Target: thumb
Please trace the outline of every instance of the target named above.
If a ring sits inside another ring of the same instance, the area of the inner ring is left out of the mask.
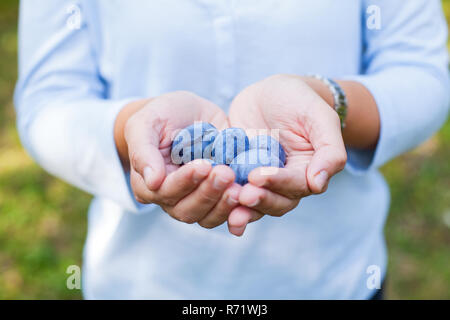
[[[307,177],[309,189],[316,194],[324,192],[326,190],[329,179],[344,168],[346,161],[346,155],[345,148],[338,148],[334,146],[325,146],[315,151],[307,170]]]
[[[130,161],[131,165],[138,174],[141,175],[148,189],[154,191],[158,189],[162,183],[165,177],[165,165],[164,160],[158,148],[153,145],[149,144],[140,146],[137,150],[130,152]]]
[[[134,120],[133,123],[127,124],[125,137],[128,147],[128,152],[130,160],[130,164],[135,171],[143,178],[147,187],[153,191],[158,189],[164,180],[166,174],[165,161],[159,149],[159,134],[152,129],[149,129],[143,122]]]
[[[321,115],[311,128],[310,137],[310,141],[314,149],[314,153],[310,163],[307,169],[307,177],[309,189],[316,194],[324,192],[327,187],[329,179],[334,175],[343,169],[347,160],[347,155],[343,141],[339,119],[336,114],[327,116]],[[333,110],[326,110],[333,112]]]

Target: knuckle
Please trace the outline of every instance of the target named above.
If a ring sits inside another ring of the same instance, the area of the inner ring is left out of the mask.
[[[175,208],[170,211],[172,211],[171,213],[172,217],[181,222],[183,222],[187,224],[192,224],[196,222],[197,222],[197,220],[194,216],[188,215],[184,212],[183,212],[180,210]]]
[[[130,154],[130,163],[133,168],[138,169],[140,166],[141,161],[142,163],[142,158],[139,152],[135,151],[131,151]]]
[[[154,203],[154,198],[153,193],[143,193],[138,191],[134,193],[134,197],[139,203],[146,204]]]
[[[283,211],[279,211],[277,212],[276,212],[274,216],[279,217],[281,217],[285,215],[287,213]]]
[[[300,198],[304,196],[305,196],[306,192],[305,188],[302,187],[302,188],[295,189],[286,194],[286,197],[291,200],[295,200]]]
[[[181,222],[182,220],[182,216],[181,214],[177,209],[173,208],[172,209],[167,211],[174,219]]]
[[[297,200],[291,201],[290,204],[287,205],[279,208],[270,212],[270,215],[276,217],[281,217],[285,215],[295,208],[298,205],[300,201],[299,199]]]
[[[212,229],[216,227],[218,225],[212,222],[200,221],[197,223],[202,227],[208,229]]]
[[[138,179],[137,175],[133,172],[130,176],[130,183],[134,199],[138,202],[144,204],[152,203],[154,199],[153,198],[153,193],[146,190],[144,185],[142,185]]]
[[[210,191],[212,189],[201,188],[200,187],[198,191],[199,195],[199,200],[203,203],[207,203],[216,202],[218,198],[217,197],[217,193],[214,193]]]
[[[184,216],[182,217],[181,217],[180,221],[185,223],[188,224],[192,224],[198,221],[197,220],[195,217],[189,216]]]
[[[227,210],[225,207],[224,209],[222,205],[221,208],[215,208],[217,209],[213,210],[212,215],[214,222],[221,221],[226,221],[232,209],[228,208]]]
[[[177,220],[179,220],[175,218],[172,213],[173,207],[170,207],[163,204],[160,205],[160,206],[164,212],[165,212],[171,216],[173,218]]]
[[[265,178],[264,182],[264,186],[268,186],[272,185],[277,181],[274,179],[274,175],[270,174],[271,175],[266,175]]]
[[[288,186],[282,194],[289,199],[294,200],[298,199],[304,196],[307,192],[308,188],[306,180],[300,179],[299,180],[297,176],[294,177],[290,176],[286,181],[285,185]]]
[[[298,200],[294,201],[289,205],[284,208],[284,212],[283,215],[287,214],[288,213],[298,206],[300,201],[300,199],[296,199]]]
[[[279,217],[283,216],[286,212],[282,209],[270,209],[268,210],[264,210],[267,212],[265,213],[271,216],[278,217]]]
[[[302,184],[298,184],[296,188],[291,191],[288,197],[289,199],[298,201],[303,197],[307,196],[309,193],[309,189],[307,181],[305,180],[300,183]]]
[[[276,210],[270,213],[272,214],[269,215],[276,217],[281,217],[285,215],[289,210],[290,212],[290,209],[284,208],[282,209]]]
[[[337,164],[340,169],[343,169],[344,168],[347,161],[347,156],[346,152],[343,152],[343,153],[339,155],[336,161]]]
[[[162,200],[163,203],[168,206],[173,206],[171,207],[175,206],[178,202],[177,199],[170,197],[171,198],[166,198]]]
[[[148,204],[149,202],[136,195],[134,197],[136,201],[142,204]]]

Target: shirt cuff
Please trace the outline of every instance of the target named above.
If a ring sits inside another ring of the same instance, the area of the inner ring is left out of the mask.
[[[345,168],[348,172],[357,175],[363,175],[370,171],[375,170],[396,155],[392,151],[397,149],[396,133],[397,127],[394,122],[395,116],[391,101],[388,95],[384,94],[382,88],[383,88],[382,77],[359,75],[342,78],[345,80],[354,81],[361,83],[367,88],[374,98],[377,105],[380,119],[380,132],[377,144],[375,148],[371,150],[364,150],[353,148],[347,148],[348,159]]]

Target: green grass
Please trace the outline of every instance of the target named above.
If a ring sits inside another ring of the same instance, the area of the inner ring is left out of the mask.
[[[71,264],[81,265],[82,248],[86,230],[86,213],[91,197],[48,175],[34,163],[21,147],[15,127],[15,117],[13,108],[12,97],[16,76],[17,34],[17,1],[3,0],[0,3],[0,176],[0,299],[78,299],[82,297],[79,290],[68,290],[65,285],[67,276],[66,269]]]
[[[82,297],[78,290],[71,291],[66,288],[66,268],[73,264],[81,265],[82,248],[86,230],[86,213],[91,197],[50,176],[37,166],[24,151],[20,144],[16,131],[12,97],[16,76],[17,37],[16,32],[17,2],[13,0],[1,0],[0,5],[0,240],[0,299],[77,299]],[[392,161],[382,169],[390,185],[392,194],[392,205],[386,228],[386,233],[389,250],[389,273],[387,293],[389,298],[435,299],[450,299],[450,120],[438,134],[419,148]],[[445,13],[450,19],[450,0],[444,0]]]

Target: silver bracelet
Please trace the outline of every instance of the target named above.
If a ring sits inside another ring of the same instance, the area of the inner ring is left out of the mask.
[[[331,79],[323,77],[323,76],[315,74],[310,76],[321,81],[328,87],[332,94],[334,99],[334,108],[338,115],[340,119],[341,129],[345,129],[345,121],[347,114],[348,105],[347,100],[345,93],[342,89],[338,83]]]

